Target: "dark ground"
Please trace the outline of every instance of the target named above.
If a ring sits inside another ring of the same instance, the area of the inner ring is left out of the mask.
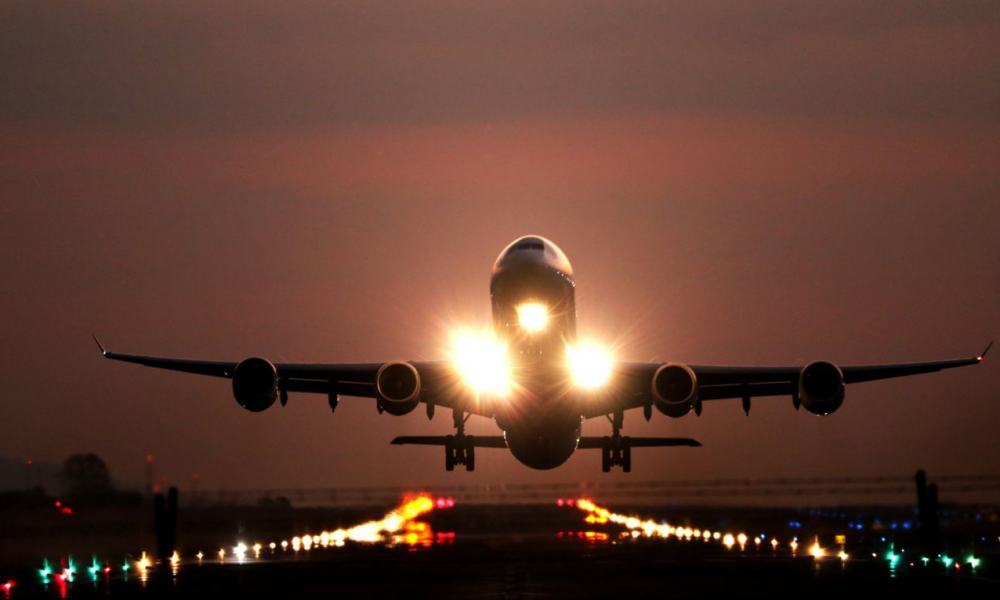
[[[1000,585],[994,580],[946,575],[939,570],[905,570],[892,576],[883,561],[853,560],[843,567],[837,559],[815,564],[811,557],[741,556],[714,551],[692,553],[686,544],[645,540],[615,544],[551,538],[490,537],[419,549],[360,546],[313,553],[307,558],[220,565],[216,563],[182,565],[174,577],[167,566],[152,570],[147,583],[132,576],[126,581],[118,576],[92,584],[83,576],[67,590],[68,597],[203,597],[222,598],[234,595],[279,598],[291,597],[524,598],[571,597],[580,598],[639,597],[679,598],[712,597],[766,598],[792,596],[843,598],[854,595],[891,597],[996,598]],[[35,585],[16,592],[15,597],[60,597],[60,587],[52,583],[47,591]]]

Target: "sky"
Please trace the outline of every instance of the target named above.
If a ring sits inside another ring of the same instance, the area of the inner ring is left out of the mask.
[[[449,433],[449,414],[377,415],[373,400],[345,398],[332,416],[323,396],[293,395],[288,406],[253,415],[238,408],[228,382],[101,360],[90,334],[119,352],[225,360],[261,355],[275,361],[369,361],[441,358],[449,327],[489,322],[489,268],[502,247],[520,234],[544,234],[565,249],[575,268],[580,333],[620,345],[621,359],[730,364],[799,365],[818,358],[848,364],[972,357],[1000,332],[1000,7],[996,2],[563,2],[265,3],[252,1],[0,3],[0,309],[0,373],[6,389],[0,408],[0,455],[57,463],[74,451],[96,451],[120,481],[142,482],[144,455],[154,453],[158,472],[184,487],[197,472],[204,488],[273,488],[779,476],[951,474],[997,473],[1000,373],[997,360],[969,369],[849,387],[843,408],[826,419],[793,410],[788,397],[758,399],[748,419],[737,402],[708,402],[701,417],[626,416],[624,434],[695,436],[704,448],[636,450],[631,474],[600,474],[598,452],[579,452],[555,472],[530,471],[506,452],[480,450],[476,473],[445,473],[441,449],[389,447],[394,435]],[[493,422],[472,418],[471,432],[495,433]],[[583,432],[605,436],[608,423],[594,419]]]

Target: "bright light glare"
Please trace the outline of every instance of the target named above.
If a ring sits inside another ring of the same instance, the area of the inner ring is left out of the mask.
[[[607,383],[611,376],[613,364],[613,360],[610,354],[602,348],[593,344],[574,345],[568,345],[566,349],[572,381],[575,385],[584,389],[598,389]]]
[[[526,331],[532,333],[539,332],[545,329],[548,321],[548,311],[545,305],[535,302],[529,302],[518,305],[516,309],[520,326]]]
[[[506,345],[489,332],[476,332],[465,328],[454,333],[451,341],[452,347],[451,352],[454,365],[466,384],[478,394],[502,397],[508,394],[511,384],[511,380]]]

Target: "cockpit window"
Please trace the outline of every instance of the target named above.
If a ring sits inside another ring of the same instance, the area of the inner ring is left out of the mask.
[[[544,245],[542,242],[532,241],[518,243],[515,247],[516,250],[544,250]]]

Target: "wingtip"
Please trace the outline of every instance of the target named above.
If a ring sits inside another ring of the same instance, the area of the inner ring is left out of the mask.
[[[980,354],[977,358],[979,362],[983,361],[987,354],[991,348],[994,342],[990,340],[990,342],[987,346]]]
[[[107,355],[107,351],[106,349],[101,343],[96,335],[97,334],[92,334],[92,337],[95,343],[99,349],[103,357]]]

